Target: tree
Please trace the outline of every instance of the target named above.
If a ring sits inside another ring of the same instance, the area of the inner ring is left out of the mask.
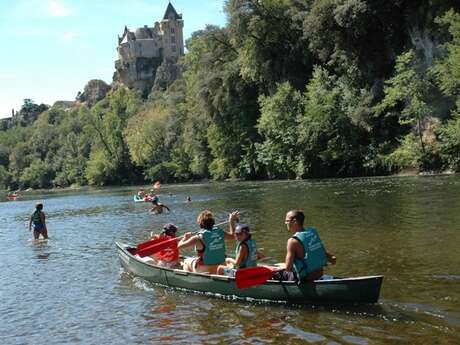
[[[296,90],[287,82],[279,85],[276,93],[271,97],[265,96],[261,96],[259,100],[261,108],[261,116],[258,121],[258,129],[263,141],[258,145],[256,145],[259,162],[266,167],[267,173],[270,178],[290,178],[303,175],[303,171],[299,173],[298,169],[299,159],[299,155],[302,149],[298,145],[298,120],[303,112],[304,108],[302,94]]]
[[[423,137],[424,124],[428,117],[432,115],[433,111],[429,101],[429,96],[433,86],[432,82],[427,73],[426,69],[417,64],[417,59],[414,51],[411,50],[398,57],[396,66],[394,76],[386,82],[386,86],[384,90],[385,94],[384,98],[377,108],[377,112],[385,112],[388,116],[392,116],[395,112],[399,114],[399,122],[402,124],[409,124],[414,125],[417,133],[423,154],[427,154]]]

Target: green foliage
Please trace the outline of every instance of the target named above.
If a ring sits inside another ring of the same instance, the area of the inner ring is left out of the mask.
[[[139,110],[141,105],[141,99],[140,95],[123,87],[122,87],[110,92],[106,98],[99,102],[86,114],[85,121],[86,122],[85,131],[94,138],[91,148],[91,153],[86,174],[89,183],[100,185],[112,184],[116,181],[119,183],[127,182],[134,178],[132,165],[129,156],[129,151],[123,136],[123,133],[129,118]]]
[[[383,164],[387,167],[388,171],[395,172],[406,169],[417,169],[420,167],[421,163],[422,152],[420,142],[415,134],[410,134],[405,137],[402,140],[399,147],[390,154],[382,158],[383,160]]]
[[[433,71],[436,76],[441,89],[446,95],[455,96],[460,100],[460,14],[455,12],[452,9],[443,16],[436,19],[438,24],[447,26],[452,39],[443,45],[446,52],[445,56],[437,60],[433,67]]]
[[[10,181],[11,177],[6,167],[2,165],[0,165],[0,189],[7,189],[10,184]]]
[[[171,182],[177,180],[177,173],[179,170],[179,165],[174,162],[163,162],[152,167],[146,170],[145,174],[147,179],[151,181],[158,180],[162,181],[166,183]]]
[[[458,172],[460,171],[460,115],[456,115],[453,119],[449,121],[443,126],[439,128],[437,133],[439,137],[440,141],[440,151],[443,159],[446,163],[446,167],[455,171]]]
[[[270,178],[290,178],[298,176],[297,168],[299,161],[301,149],[297,144],[298,136],[298,118],[300,118],[304,107],[301,93],[295,90],[288,82],[279,85],[276,93],[271,97],[261,96],[259,100],[261,108],[261,116],[258,122],[258,130],[263,139],[262,143],[257,145],[258,157],[259,162],[266,167],[267,173]]]
[[[425,144],[423,140],[423,134],[424,124],[428,117],[432,115],[433,111],[429,103],[429,96],[434,87],[425,70],[418,65],[416,56],[414,51],[408,51],[398,57],[394,76],[386,82],[385,93],[385,97],[377,108],[377,112],[385,112],[389,117],[396,111],[398,114],[400,123],[415,125],[416,131],[419,138],[422,153],[426,154]]]
[[[28,167],[24,169],[19,179],[20,184],[22,187],[43,188],[47,188],[51,186],[50,182],[53,178],[54,173],[50,166],[44,162],[39,160],[35,160]]]
[[[350,106],[351,97],[347,94],[352,86],[332,75],[322,68],[316,68],[305,94],[305,112],[299,119],[298,144],[303,150],[302,172],[307,176],[348,176],[359,175],[363,168],[363,159],[368,143],[366,129],[352,117],[356,115]],[[358,90],[354,90],[355,100],[359,101],[362,96]]]
[[[262,91],[271,93],[275,92],[277,83],[288,81],[298,89],[302,89],[310,74],[312,66],[308,44],[303,35],[302,24],[302,17],[298,15],[304,10],[304,6],[299,2],[295,2],[284,0],[268,0],[262,1],[240,0],[231,0],[226,3],[225,9],[229,18],[228,28],[230,37],[229,42],[237,56],[240,73],[245,80],[256,83]]]
[[[26,99],[13,127],[0,132],[0,185],[4,188],[37,188],[89,184],[100,185],[138,183],[144,179],[170,182],[194,179],[327,177],[390,173],[403,169],[436,170],[442,167],[460,171],[460,17],[458,0],[387,1],[367,0],[229,0],[224,3],[229,24],[221,28],[210,26],[194,33],[187,43],[188,52],[177,65],[160,65],[154,87],[147,100],[143,100],[140,94],[121,86],[111,87],[101,80],[90,81],[78,99],[86,104],[64,110],[57,105],[49,108]],[[430,66],[432,57],[436,58],[434,66]],[[3,127],[12,127],[8,120]]]

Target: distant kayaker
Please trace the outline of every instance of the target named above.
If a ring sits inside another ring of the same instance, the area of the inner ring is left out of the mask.
[[[285,260],[284,268],[274,274],[274,279],[290,281],[296,280],[309,282],[320,278],[323,274],[323,269],[328,263],[336,264],[336,257],[326,252],[322,242],[315,228],[311,227],[304,228],[304,221],[305,217],[303,211],[293,210],[286,213],[285,223],[289,232],[294,235],[287,241],[287,252]]]
[[[179,251],[176,246],[172,246],[158,252],[150,256],[150,257],[156,261],[154,262],[158,265],[170,268],[177,266],[179,261]],[[156,240],[159,242],[169,240],[176,237],[176,233],[178,229],[177,226],[171,223],[169,223],[164,225],[161,233],[153,235],[151,239]]]
[[[170,208],[167,206],[163,204],[158,201],[160,199],[156,196],[151,200],[152,206],[152,207],[150,210],[150,212],[155,214],[159,214],[163,213],[163,210],[164,208],[168,210],[168,212],[170,212]]]
[[[264,257],[263,253],[257,250],[256,242],[251,237],[249,226],[245,224],[237,224],[234,233],[235,238],[238,243],[235,252],[235,259],[229,257],[225,259],[226,265],[218,265],[217,274],[234,277],[237,269],[242,268],[254,267],[258,265],[256,261]]]
[[[215,225],[215,220],[212,212],[208,210],[204,210],[197,216],[197,222],[200,228],[199,234],[194,235],[190,232],[186,233],[178,244],[179,249],[195,246],[197,257],[184,259],[183,269],[192,272],[207,272],[215,274],[219,265],[225,264],[225,240],[229,240],[233,239],[234,226],[239,212],[232,212],[229,216],[230,230],[228,233]]]
[[[35,210],[30,217],[29,224],[29,231],[33,230],[33,235],[35,240],[39,239],[40,233],[44,239],[48,239],[48,233],[45,218],[45,213],[41,210],[43,210],[43,204],[41,203],[37,203],[35,209]]]
[[[186,201],[187,202],[191,202],[192,201],[191,196],[187,196]]]

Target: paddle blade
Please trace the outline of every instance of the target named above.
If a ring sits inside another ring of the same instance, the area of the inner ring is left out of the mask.
[[[156,253],[168,248],[174,249],[177,245],[177,240],[176,238],[172,238],[172,239],[153,244],[149,246],[142,248],[141,249],[136,251],[136,254],[142,257],[148,256]]]
[[[271,278],[273,273],[271,269],[267,267],[263,266],[259,266],[257,267],[252,267],[240,269],[237,270],[235,276],[235,280],[237,287],[241,289],[259,285],[264,283]]]
[[[157,239],[152,239],[142,243],[138,244],[136,248],[137,250],[138,251],[151,246],[158,243],[165,241],[165,239],[163,238],[155,238]]]

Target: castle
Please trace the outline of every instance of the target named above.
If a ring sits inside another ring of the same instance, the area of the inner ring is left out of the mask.
[[[177,63],[179,57],[184,54],[183,30],[184,23],[181,15],[177,13],[170,1],[161,22],[155,22],[153,27],[144,26],[136,29],[135,31],[130,31],[126,26],[122,35],[118,37],[118,58],[115,62],[114,82],[120,82],[129,87],[148,93],[151,89],[154,83],[157,69],[162,63],[169,64]]]

